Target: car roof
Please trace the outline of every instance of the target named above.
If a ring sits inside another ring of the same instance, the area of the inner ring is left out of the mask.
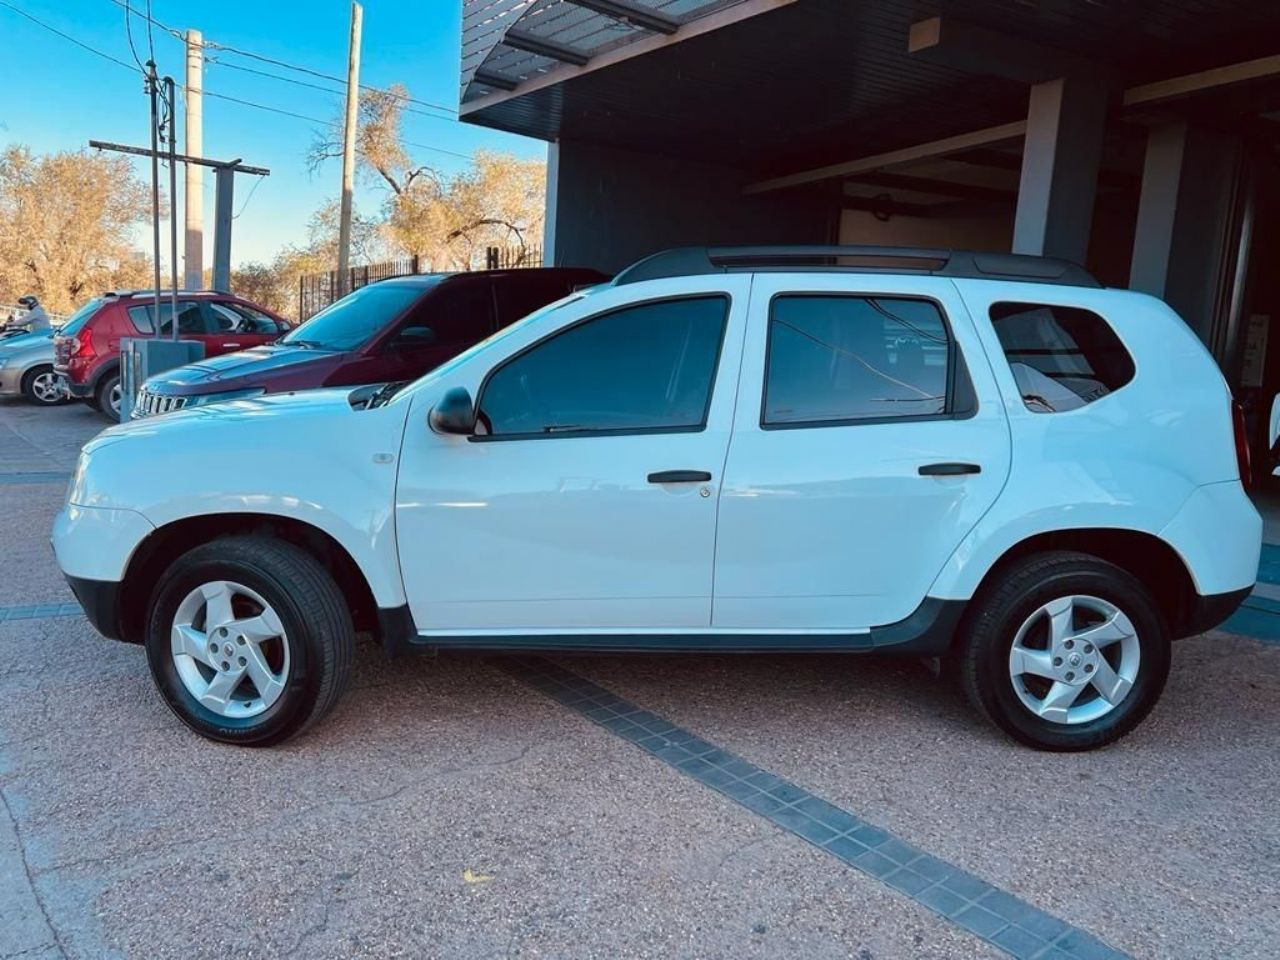
[[[467,280],[487,279],[501,281],[512,279],[532,279],[562,276],[567,279],[588,279],[602,280],[607,279],[607,275],[591,268],[581,267],[528,267],[503,269],[412,274],[391,277],[372,282],[409,286],[431,286],[445,281],[456,282]]]
[[[1103,285],[1080,265],[1064,259],[1009,253],[943,249],[860,245],[785,245],[777,246],[692,247],[670,249],[645,258],[620,271],[613,280],[614,286],[647,280],[720,273],[782,271],[926,275],[973,279],[1040,283],[1070,286],[1099,288]]]

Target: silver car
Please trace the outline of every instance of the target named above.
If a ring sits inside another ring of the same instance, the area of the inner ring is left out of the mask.
[[[54,351],[52,333],[33,333],[0,340],[0,396],[24,396],[31,402],[42,405],[52,405],[62,402],[66,396],[64,385],[53,369]]]

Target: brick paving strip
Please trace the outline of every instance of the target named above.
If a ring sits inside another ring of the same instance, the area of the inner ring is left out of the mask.
[[[956,866],[939,859],[844,810],[628,702],[592,682],[540,657],[501,657],[492,661],[502,670],[678,770],[867,875],[882,882],[1018,960],[1119,960],[1128,956],[1092,936]]]
[[[0,606],[0,623],[15,621],[50,618],[75,617],[83,616],[81,608],[78,603],[56,601],[37,604],[31,604],[11,606]]]

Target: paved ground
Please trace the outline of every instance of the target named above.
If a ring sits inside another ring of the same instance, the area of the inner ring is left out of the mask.
[[[79,405],[44,411],[0,401],[0,957],[697,957],[914,958],[1039,957],[1271,958],[1280,939],[1280,821],[1276,816],[1280,646],[1223,632],[1180,643],[1164,702],[1140,731],[1111,749],[1083,756],[1041,755],[1010,744],[974,718],[959,696],[912,661],[800,657],[567,658],[527,665],[458,656],[386,664],[371,647],[361,651],[354,688],[320,729],[278,750],[258,752],[213,745],[186,731],[153,693],[140,649],[102,640],[72,611],[46,542],[78,446],[100,428],[94,414]],[[1267,597],[1233,627],[1269,637]]]

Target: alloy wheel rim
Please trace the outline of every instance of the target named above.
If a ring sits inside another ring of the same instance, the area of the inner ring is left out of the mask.
[[[1086,723],[1104,717],[1123,703],[1136,681],[1140,664],[1140,644],[1137,632],[1127,615],[1110,601],[1087,595],[1069,595],[1045,603],[1027,617],[1015,635],[1009,654],[1009,678],[1022,705],[1036,716],[1050,722],[1067,725]]]
[[[121,386],[118,382],[112,388],[109,393],[108,398],[109,405],[112,412],[118,415],[120,411],[122,396]]]
[[[40,403],[55,403],[59,401],[62,393],[56,375],[50,372],[45,372],[36,376],[31,383],[33,395]]]
[[[282,695],[289,675],[290,661],[288,640],[278,614],[259,594],[239,583],[221,580],[204,583],[188,593],[175,611],[171,633],[171,654],[179,677],[185,688],[201,705],[221,717],[236,719],[252,718],[268,710]]]

